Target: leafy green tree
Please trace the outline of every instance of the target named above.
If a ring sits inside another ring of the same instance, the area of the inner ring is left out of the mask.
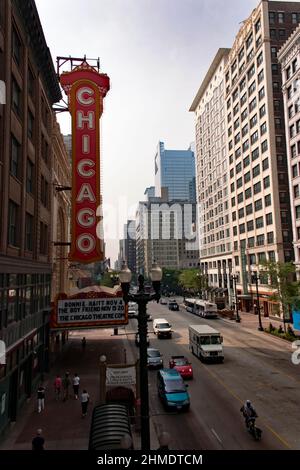
[[[114,287],[118,281],[118,273],[116,272],[105,272],[102,276],[100,281],[100,285],[107,287]]]
[[[181,271],[179,270],[163,268],[162,285],[162,291],[174,292],[178,292],[179,278]]]
[[[291,309],[294,308],[300,309],[300,281],[296,280],[296,274],[295,265],[291,262],[284,263],[271,261],[265,261],[262,265],[262,272],[268,276],[270,281],[270,286],[274,289],[274,293],[272,294],[271,299],[277,302],[281,305],[285,328],[285,320],[289,319],[291,314]]]
[[[197,269],[187,269],[182,271],[179,277],[179,282],[182,287],[186,290],[194,294],[200,294],[201,298],[203,295],[203,291],[207,290],[208,286],[206,276],[202,272]]]

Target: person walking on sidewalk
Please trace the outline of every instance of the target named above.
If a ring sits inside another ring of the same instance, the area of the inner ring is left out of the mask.
[[[63,380],[62,379],[63,391],[63,401],[66,401],[68,399],[69,395],[69,387],[71,383],[69,376],[69,372],[67,371]]]
[[[84,351],[86,346],[86,339],[87,338],[83,337],[81,342],[82,346],[82,350]]]
[[[38,409],[38,413],[40,413],[43,409],[44,411],[45,401],[45,389],[41,383],[37,391]]]
[[[57,375],[54,382],[54,388],[56,400],[58,400],[60,399],[62,384],[62,380],[60,376],[61,375]]]
[[[73,384],[74,398],[77,399],[78,399],[79,387],[80,382],[80,378],[77,373],[75,373],[73,379]]]
[[[39,451],[44,450],[44,446],[45,440],[42,436],[42,429],[38,429],[36,435],[32,440],[32,450],[37,451]]]
[[[88,395],[87,390],[84,389],[81,395],[81,401],[82,413],[82,417],[85,417],[87,415],[87,411],[89,399],[89,393]]]

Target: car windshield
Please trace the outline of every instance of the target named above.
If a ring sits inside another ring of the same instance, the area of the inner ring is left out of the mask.
[[[166,329],[170,328],[170,325],[167,323],[161,323],[156,326],[160,329]]]
[[[173,359],[173,360],[176,366],[179,366],[188,365],[188,362],[186,358],[177,358]]]
[[[209,345],[210,343],[210,337],[208,336],[201,336],[200,339],[200,343],[204,345]]]
[[[211,344],[221,344],[221,341],[220,336],[212,336],[211,339]]]
[[[179,379],[167,380],[165,382],[165,387],[166,393],[172,393],[185,392],[186,390],[186,388],[184,383],[181,379],[177,378]]]
[[[157,350],[148,350],[147,353],[148,357],[152,357],[152,358],[156,357],[160,357],[160,352]]]

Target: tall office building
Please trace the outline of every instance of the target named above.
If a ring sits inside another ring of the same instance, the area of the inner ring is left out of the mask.
[[[190,148],[187,150],[165,150],[164,143],[159,141],[155,158],[155,197],[161,197],[162,193],[162,187],[168,188],[168,200],[177,200],[195,202],[196,198],[195,171],[195,160],[194,153]]]
[[[290,194],[294,253],[298,279],[300,276],[300,82],[299,78],[300,58],[300,50],[299,46],[300,38],[300,24],[280,50],[278,55],[278,59],[281,64],[284,102],[285,112],[285,122],[287,150]],[[300,20],[300,13],[296,13],[291,17],[295,24]]]
[[[229,55],[225,70],[225,88],[227,135],[228,141],[230,207],[232,219],[234,272],[238,277],[238,291],[244,309],[252,309],[255,287],[252,283],[251,271],[259,272],[260,276],[259,292],[260,304],[265,316],[279,314],[279,306],[270,300],[271,292],[268,283],[268,278],[259,267],[264,260],[289,261],[293,259],[291,222],[283,102],[281,87],[281,72],[277,57],[277,52],[295,28],[299,19],[300,3],[262,0],[244,23],[237,35]]]
[[[225,78],[224,71],[230,49],[219,49],[196,95],[190,108],[195,114],[196,143],[197,191],[199,219],[199,240],[201,265],[202,271],[206,274],[211,288],[214,293],[214,298],[228,293],[228,277],[232,269],[230,221],[228,186],[228,154],[226,150],[226,124],[225,101]]]
[[[127,222],[124,226],[125,249],[125,259],[127,260],[127,264],[130,270],[134,273],[136,272],[136,233],[135,220],[127,220]]]
[[[64,149],[59,149],[57,139],[58,132],[51,106],[61,99],[59,84],[34,1],[9,0],[0,2],[0,78],[5,80],[7,90],[6,105],[0,106],[0,214],[1,221],[0,242],[0,339],[6,343],[6,365],[0,365],[0,433],[11,422],[17,420],[20,408],[31,395],[48,365],[49,345],[49,328],[52,263],[53,183],[67,180],[68,164],[65,160],[61,169],[61,159],[65,159]],[[55,175],[63,170],[67,173],[56,181]]]

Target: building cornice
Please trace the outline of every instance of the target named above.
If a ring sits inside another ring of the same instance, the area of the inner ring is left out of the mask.
[[[298,26],[289,37],[285,43],[283,45],[277,54],[278,60],[282,65],[284,67],[291,60],[291,56],[293,57],[300,46],[300,25],[298,25]]]
[[[55,70],[50,51],[47,45],[40,20],[36,5],[34,0],[14,0],[14,3],[19,13],[25,29],[30,39],[30,45],[38,67],[41,71],[42,78],[45,85],[47,95],[51,104],[53,104],[61,100],[62,96],[57,76]]]
[[[190,107],[189,111],[195,111],[201,99],[217,68],[222,59],[228,55],[231,49],[227,48],[220,48],[214,58],[204,79],[201,84],[199,89]]]

